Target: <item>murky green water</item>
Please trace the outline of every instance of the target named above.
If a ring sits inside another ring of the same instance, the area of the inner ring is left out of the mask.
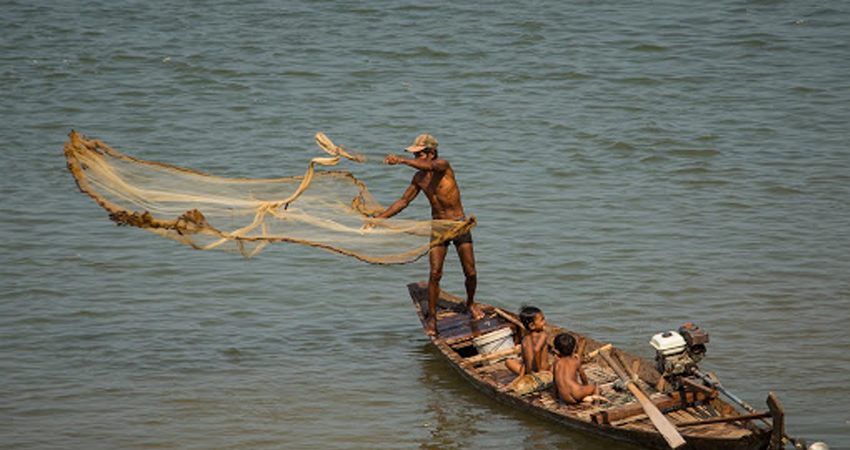
[[[617,2],[516,2],[497,6],[428,2],[215,2],[6,2],[0,5],[0,134],[2,138],[0,229],[4,241],[0,274],[0,448],[19,449],[233,449],[512,448],[606,449],[621,445],[574,432],[499,405],[470,388],[426,343],[407,297],[405,283],[426,278],[427,262],[379,268],[312,249],[280,245],[249,261],[230,254],[197,252],[138,230],[114,227],[97,205],[79,192],[65,169],[61,146],[72,128],[126,153],[226,176],[268,177],[298,174],[317,151],[311,137],[318,131],[374,160],[400,150],[422,131],[434,134],[458,173],[466,209],[480,218],[475,237],[481,300],[512,310],[528,302],[543,308],[549,320],[649,357],[651,335],[693,320],[712,334],[705,370],[714,372],[737,394],[758,407],[772,390],[787,408],[789,432],[845,449],[850,427],[848,372],[850,161],[847,145],[850,110],[850,9],[845,2],[658,2],[642,5]],[[352,169],[386,205],[405,189],[412,171],[375,163]],[[451,255],[443,287],[460,294],[463,282],[456,259]],[[426,200],[418,199],[405,214],[427,218]]]

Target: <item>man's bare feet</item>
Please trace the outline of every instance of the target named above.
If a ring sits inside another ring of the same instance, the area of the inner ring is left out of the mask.
[[[436,336],[437,334],[436,318],[435,317],[431,317],[427,319],[424,329],[425,334],[429,336]]]
[[[468,306],[467,310],[468,309],[471,315],[474,320],[478,320],[483,319],[485,315],[483,311],[482,311],[478,308],[477,304],[473,303],[472,305]]]

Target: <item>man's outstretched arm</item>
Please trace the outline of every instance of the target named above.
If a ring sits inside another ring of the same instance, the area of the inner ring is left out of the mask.
[[[446,171],[450,166],[448,161],[444,159],[435,159],[431,160],[412,158],[402,158],[396,155],[388,155],[384,160],[385,163],[391,165],[404,164],[419,170],[442,172]]]

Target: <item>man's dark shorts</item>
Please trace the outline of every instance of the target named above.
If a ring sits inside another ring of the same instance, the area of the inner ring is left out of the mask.
[[[447,240],[442,242],[436,245],[448,247],[450,243],[454,243],[455,247],[459,247],[462,244],[467,243],[471,243],[473,242],[472,238],[471,231],[469,231],[452,239]]]

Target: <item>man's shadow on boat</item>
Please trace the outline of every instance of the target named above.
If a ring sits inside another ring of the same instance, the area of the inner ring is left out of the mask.
[[[422,425],[428,432],[418,447],[423,450],[510,448],[542,450],[638,450],[640,447],[572,429],[526,411],[512,408],[479,391],[446,362],[434,345],[429,343],[420,347],[421,374],[419,379],[426,391],[424,416],[428,419]]]

